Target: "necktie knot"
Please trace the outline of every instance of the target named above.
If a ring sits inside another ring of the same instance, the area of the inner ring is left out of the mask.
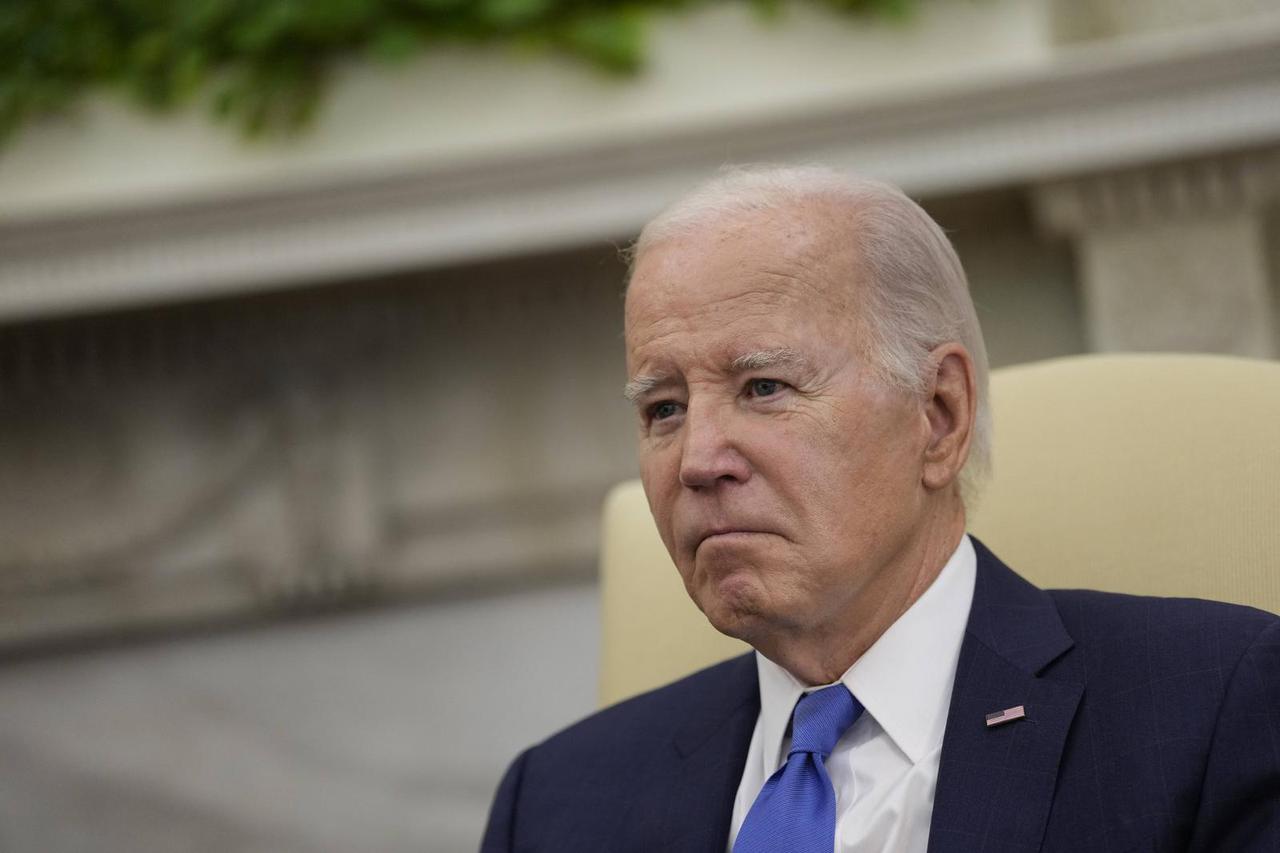
[[[862,707],[843,684],[839,683],[810,693],[800,699],[793,713],[792,740],[789,755],[799,752],[819,754],[824,760],[828,757],[843,734],[862,712]]]

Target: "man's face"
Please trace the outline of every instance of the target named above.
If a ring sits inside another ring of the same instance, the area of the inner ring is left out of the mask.
[[[908,393],[882,385],[870,373],[858,333],[856,259],[846,241],[835,240],[818,209],[799,209],[790,217],[750,218],[701,226],[690,234],[654,245],[638,259],[626,301],[627,368],[640,417],[640,464],[643,483],[658,528],[692,598],[718,630],[756,644],[772,635],[818,631],[865,607],[851,607],[906,547],[923,511],[922,455],[930,434],[922,404]]]

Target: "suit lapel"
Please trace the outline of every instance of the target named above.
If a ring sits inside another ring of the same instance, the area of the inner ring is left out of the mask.
[[[1052,802],[1062,750],[1083,691],[1081,684],[1049,678],[1044,671],[1073,646],[1049,596],[1012,572],[975,539],[978,563],[973,603],[960,655],[942,750],[928,847],[931,853],[958,851],[1038,851]],[[1021,705],[1025,707],[1025,718],[988,728],[985,715]]]
[[[647,793],[634,804],[619,830],[620,850],[660,850],[672,853],[725,853],[736,792],[759,711],[759,693],[754,655],[748,654],[731,661],[725,679],[712,686],[704,702],[687,702],[691,716],[682,722],[671,741],[660,748],[635,789]]]

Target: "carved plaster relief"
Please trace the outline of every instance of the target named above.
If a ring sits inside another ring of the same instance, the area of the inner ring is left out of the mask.
[[[1151,166],[1064,180],[1040,187],[1034,192],[1040,221],[1047,229],[1071,237],[1076,247],[1089,340],[1094,350],[1164,350],[1215,352],[1270,358],[1280,349],[1280,332],[1275,323],[1275,286],[1270,269],[1267,222],[1268,205],[1280,196],[1280,152],[1271,149]]]
[[[276,612],[319,604],[364,600],[504,577],[584,575],[593,568],[599,503],[607,487],[634,472],[630,416],[621,400],[620,267],[608,249],[583,256],[485,265],[394,282],[10,327],[0,338],[0,572],[0,646],[84,632]]]

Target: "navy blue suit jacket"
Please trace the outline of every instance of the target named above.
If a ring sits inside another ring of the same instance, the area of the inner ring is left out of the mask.
[[[1197,600],[1147,598],[1085,591],[1043,591],[1021,579],[978,542],[976,587],[951,699],[931,822],[929,851],[1280,851],[1280,617],[1247,608]],[[734,798],[759,708],[756,663],[746,654],[600,712],[519,755],[499,786],[482,846],[484,853],[505,851],[725,853]],[[992,729],[985,725],[986,713],[1023,704],[1027,717]]]

